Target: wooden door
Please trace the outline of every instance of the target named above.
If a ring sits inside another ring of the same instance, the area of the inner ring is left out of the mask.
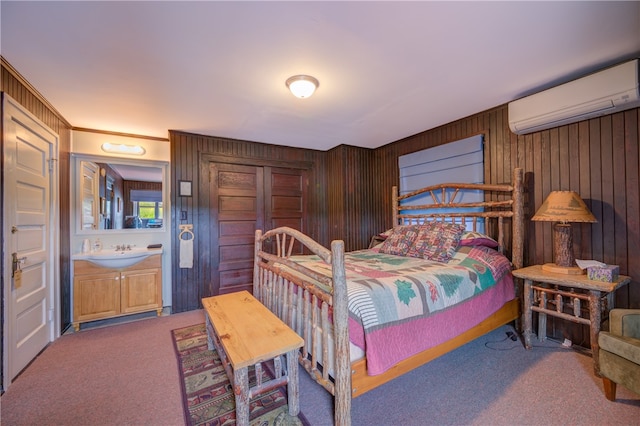
[[[54,338],[59,332],[56,326],[56,291],[59,287],[56,265],[58,251],[54,246],[58,244],[56,227],[59,213],[57,207],[57,170],[56,161],[58,136],[9,97],[3,95],[3,158],[1,182],[2,183],[4,239],[3,243],[3,283],[2,320],[4,341],[0,345],[4,362],[1,368],[4,391],[11,382]]]
[[[214,295],[243,290],[251,291],[253,256],[253,245],[255,229],[264,227],[264,171],[262,167],[217,163],[210,163],[210,199],[211,221],[209,245],[211,253],[212,275],[211,291]]]
[[[98,191],[99,177],[99,168],[97,164],[86,161],[81,161],[81,182],[82,226],[82,230],[94,230],[98,229],[99,217],[99,195]]]
[[[211,295],[215,295],[244,290],[252,292],[254,244],[255,230],[269,228],[276,226],[288,226],[304,231],[304,201],[306,193],[303,170],[291,169],[283,169],[261,166],[229,164],[211,162],[209,167],[210,175],[210,216],[211,222],[209,244],[211,256]]]
[[[284,226],[305,232],[306,228],[305,223],[305,213],[306,187],[306,176],[302,170],[265,167],[265,211],[266,217],[264,230],[267,230]],[[293,254],[302,254],[303,245],[299,244],[293,250]]]

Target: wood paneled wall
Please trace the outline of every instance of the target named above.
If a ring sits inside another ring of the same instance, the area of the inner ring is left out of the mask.
[[[342,145],[327,152],[327,172],[328,180],[326,189],[328,210],[328,241],[337,240],[343,240],[345,244],[345,251],[352,251],[368,247],[372,234],[383,231],[371,231],[377,229],[375,215],[371,208],[378,202],[377,190],[372,190],[372,183],[375,177],[374,168],[374,151],[369,149]]]
[[[64,331],[71,323],[71,316],[70,245],[70,213],[69,209],[70,203],[70,155],[71,125],[8,63],[2,57],[1,78],[1,90],[10,96],[41,121],[59,135],[59,156],[58,160],[59,172],[59,193],[60,231],[59,235],[60,241],[60,276],[61,326]],[[2,234],[4,226],[0,225],[0,240],[5,240]],[[0,325],[4,317],[0,316]],[[4,140],[2,146],[4,150]]]
[[[209,161],[255,165],[270,165],[287,168],[287,163],[292,167],[301,163],[312,165],[309,174],[309,197],[307,209],[310,213],[309,223],[311,228],[308,232],[315,239],[327,246],[327,231],[325,187],[326,179],[325,152],[302,149],[186,133],[170,130],[172,206],[171,225],[173,230],[172,247],[174,253],[172,277],[173,287],[172,296],[174,313],[196,309],[200,306],[200,298],[211,295],[210,280],[210,252],[215,249],[216,242],[209,240],[209,186],[208,165]],[[178,226],[182,223],[193,224],[196,237],[194,244],[194,267],[190,269],[179,269]],[[192,182],[193,190],[193,197],[179,197],[177,193],[178,183],[182,180]],[[187,220],[180,220],[182,210],[187,212]]]

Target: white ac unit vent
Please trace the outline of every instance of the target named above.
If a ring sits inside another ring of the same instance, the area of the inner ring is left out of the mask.
[[[525,134],[571,123],[640,106],[639,76],[639,60],[635,59],[532,95],[508,103],[509,124],[511,131],[517,134]]]

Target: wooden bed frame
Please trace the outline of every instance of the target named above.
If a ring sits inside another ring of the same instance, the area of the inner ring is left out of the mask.
[[[340,240],[332,241],[330,251],[299,231],[284,227],[264,232],[256,230],[253,295],[305,339],[305,344],[301,350],[300,363],[311,376],[334,396],[334,424],[339,425],[350,425],[351,399],[457,348],[484,334],[518,318],[519,312],[519,301],[517,297],[506,303],[499,310],[476,326],[452,339],[400,362],[383,374],[372,376],[367,375],[366,358],[350,363],[346,276],[344,264],[344,243]],[[393,190],[393,224],[398,225],[449,219],[457,223],[472,224],[475,231],[479,223],[484,222],[484,233],[494,237],[499,244],[498,250],[508,255],[504,242],[509,222],[511,239],[510,256],[514,269],[523,267],[523,239],[524,227],[523,194],[523,169],[514,169],[512,184],[438,184],[399,197],[395,186]],[[301,252],[316,254],[331,267],[332,278],[321,275],[289,259],[292,254]],[[407,207],[401,205],[402,201],[425,193],[431,196],[433,204]],[[475,190],[484,192],[484,202],[460,202],[464,190]],[[329,331],[333,327],[333,371],[331,375],[325,366],[329,365]],[[464,211],[444,214],[437,211],[443,207],[452,212],[459,208]],[[471,213],[470,208],[483,209]],[[333,292],[323,290],[319,283]]]

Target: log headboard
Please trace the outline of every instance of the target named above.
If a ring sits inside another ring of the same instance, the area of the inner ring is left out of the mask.
[[[517,167],[513,172],[512,184],[478,184],[444,183],[431,186],[399,196],[397,187],[393,186],[393,225],[421,224],[431,221],[445,220],[465,225],[477,232],[481,223],[484,227],[483,231],[497,241],[499,251],[510,257],[515,269],[523,267],[524,227],[523,169]],[[483,201],[464,202],[462,198],[466,191],[480,191],[483,195]],[[426,195],[430,203],[406,205],[409,201]],[[509,228],[505,222],[506,218],[511,223]],[[508,242],[508,234],[512,238]]]

